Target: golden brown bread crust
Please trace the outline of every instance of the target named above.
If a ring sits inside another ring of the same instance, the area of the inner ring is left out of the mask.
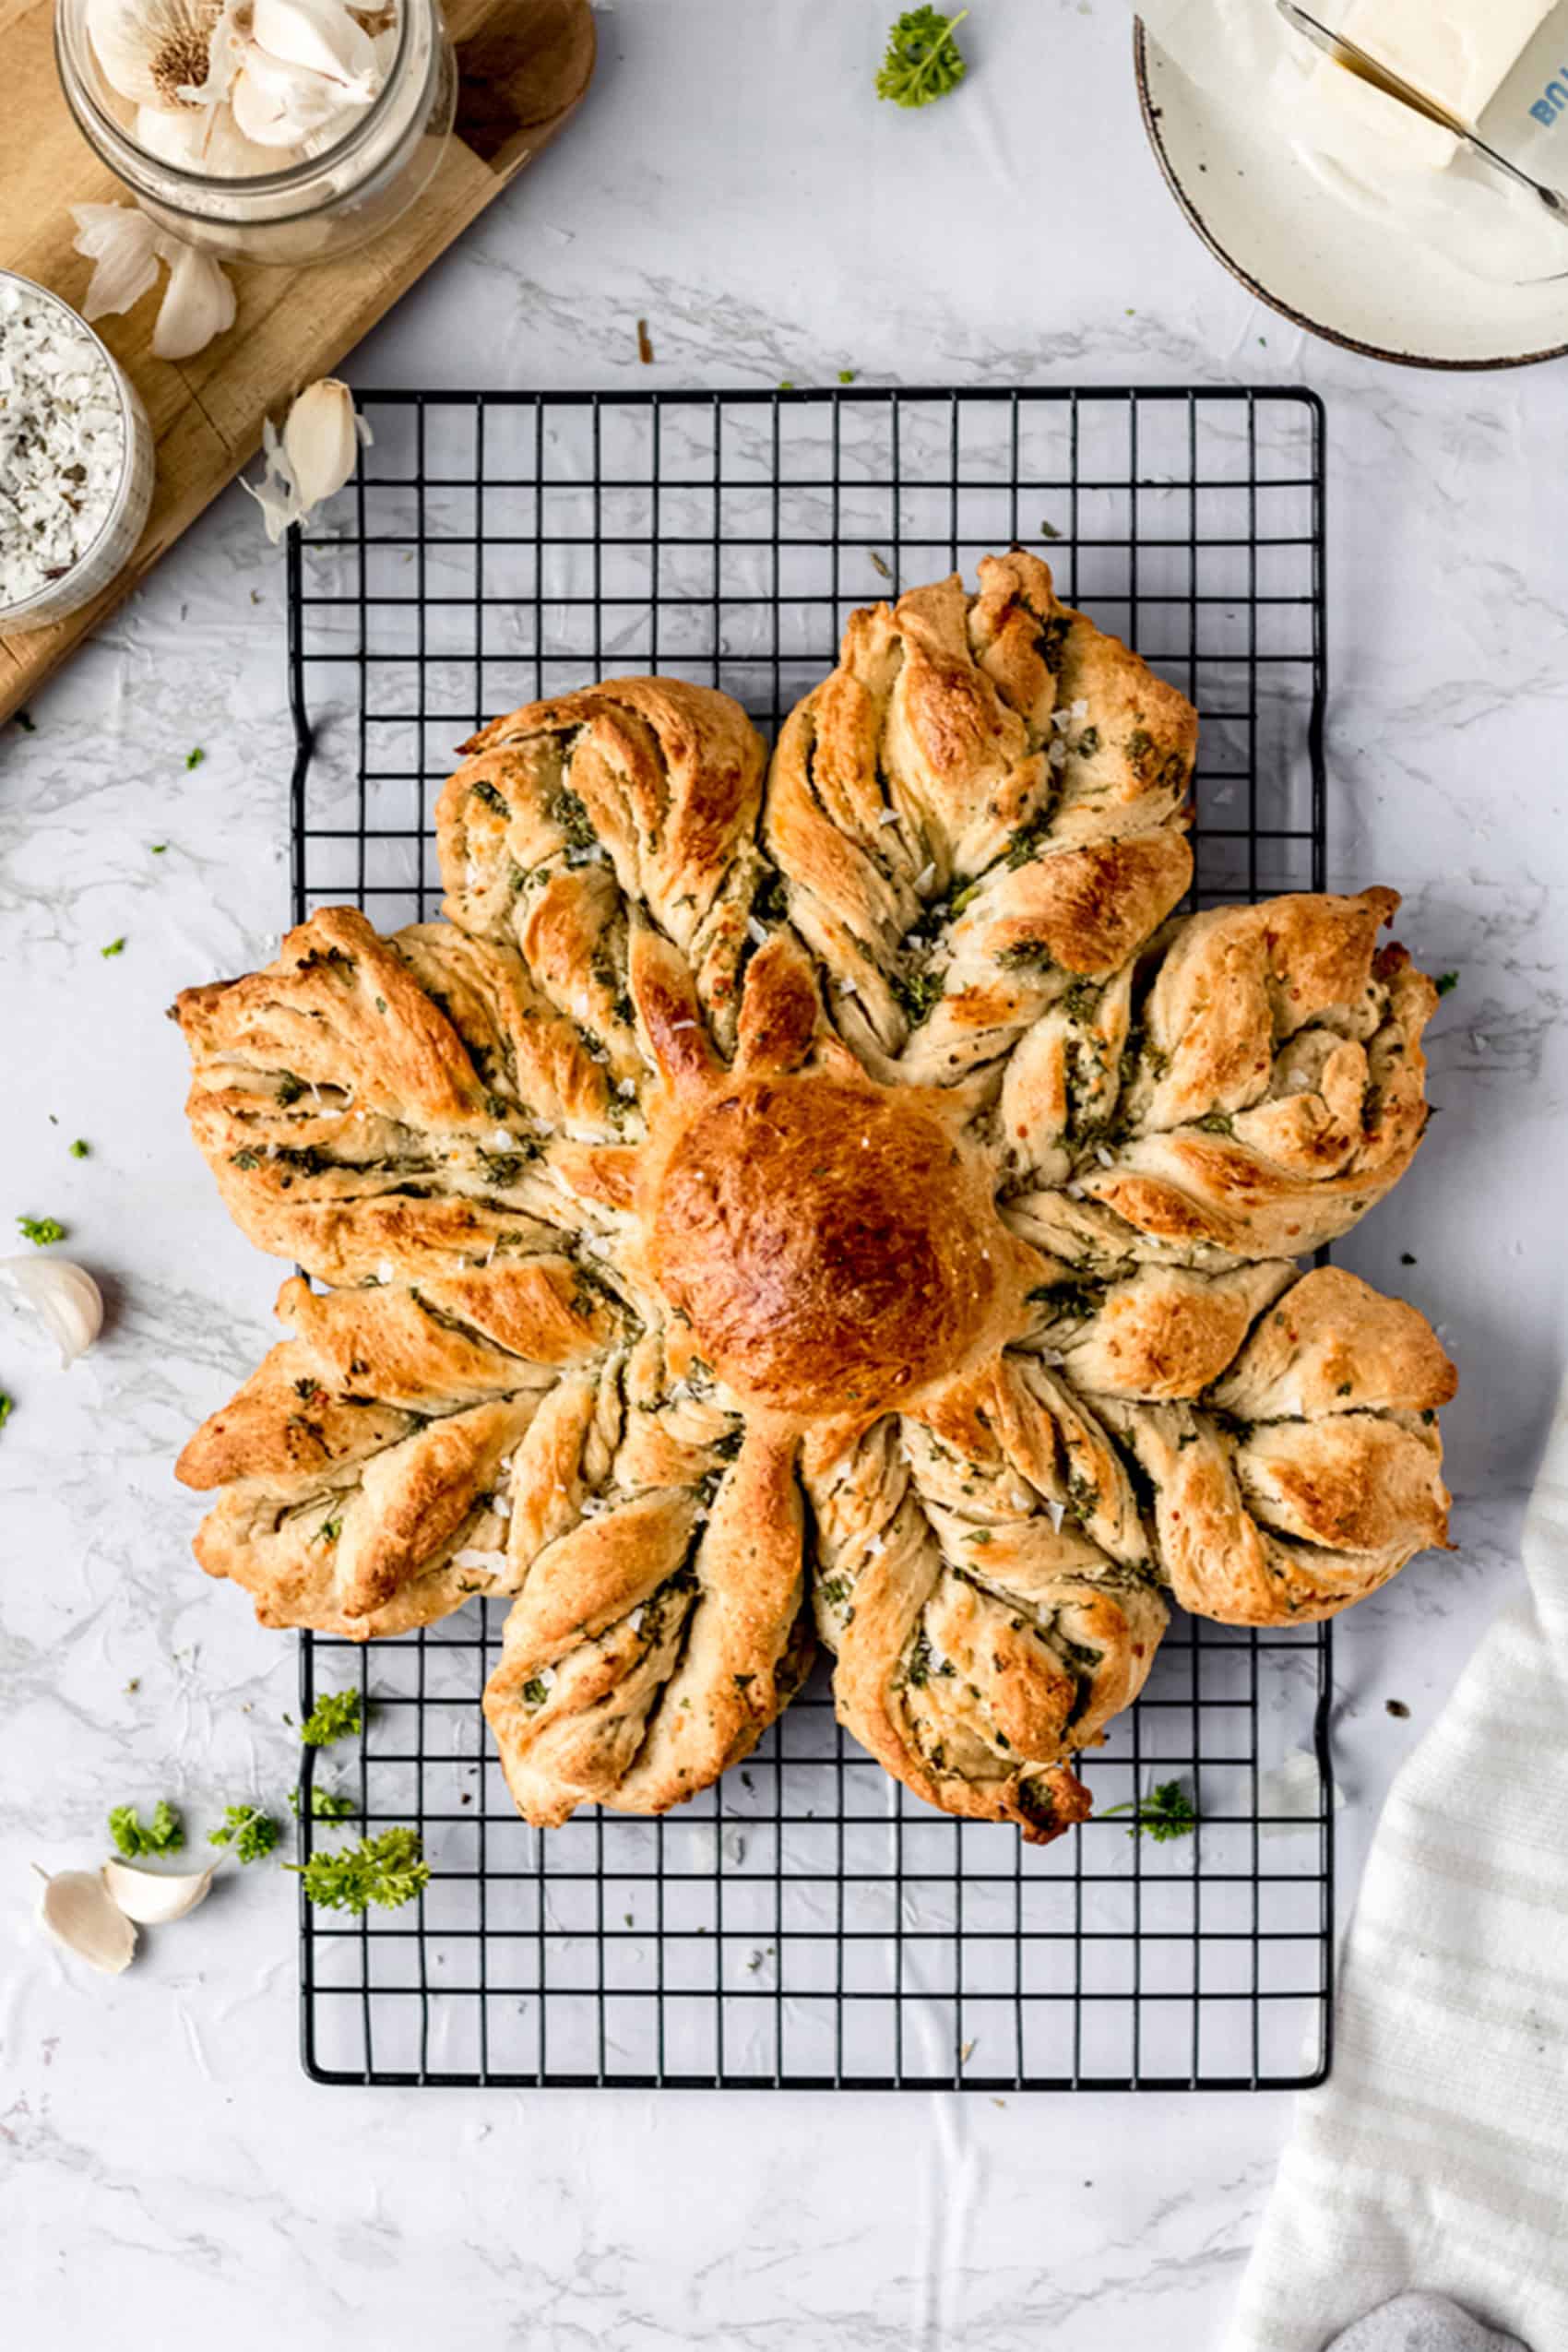
[[[835,1024],[873,1072],[946,1085],[1006,1051],[1075,975],[1110,976],[1178,903],[1192,876],[1182,827],[1196,742],[1196,714],[1133,653],[1056,600],[1048,565],[1017,550],[980,564],[980,593],[969,598],[957,576],[850,618],[838,669],[786,720],[769,771],[763,836],[783,878],[789,919],[835,982]]]
[[[1172,1241],[1204,1241],[1249,1255],[1300,1255],[1339,1236],[1396,1182],[1411,1160],[1426,1123],[1421,1034],[1437,1001],[1434,988],[1397,946],[1377,951],[1376,933],[1399,904],[1394,892],[1373,888],[1354,898],[1297,896],[1194,916],[1172,931],[1144,1003],[1141,1033],[1113,1134],[1079,1174],[1083,1190],[1144,1232]]]
[[[507,1621],[501,1662],[488,1682],[483,1702],[513,1796],[526,1820],[549,1825],[564,1821],[578,1803],[591,1801],[635,1812],[665,1812],[744,1756],[800,1685],[809,1665],[801,1507],[795,1485],[792,1445],[754,1428],[719,1479],[709,1505],[688,1494],[655,1494],[612,1507],[538,1555]]]
[[[1381,1296],[1346,1270],[1324,1266],[1301,1277],[1268,1310],[1233,1363],[1197,1406],[1136,1407],[1100,1399],[1100,1410],[1152,1481],[1154,1522],[1162,1570],[1179,1604],[1223,1622],[1264,1625],[1325,1619],[1376,1589],[1420,1550],[1447,1543],[1447,1507],[1435,1410],[1455,1394],[1456,1374],[1433,1333],[1413,1307]]]
[[[448,919],[380,939],[353,909],[326,909],[290,935],[269,970],[179,1000],[193,1058],[192,1125],[244,1229],[339,1289],[285,1285],[286,1340],[184,1449],[180,1476],[218,1494],[196,1541],[205,1566],[250,1588],[264,1619],[365,1637],[427,1622],[480,1591],[515,1596],[486,1709],[525,1817],[558,1823],[580,1802],[660,1812],[745,1753],[804,1673],[815,1614],[845,1724],[915,1793],[949,1812],[1054,1836],[1087,1809],[1071,1762],[1143,1686],[1173,1598],[1228,1621],[1265,1624],[1332,1614],[1446,1531],[1434,1414],[1454,1374],[1420,1317],[1331,1269],[1302,1277],[1290,1258],[1350,1222],[1397,1179],[1420,1139],[1429,983],[1375,938],[1395,897],[1301,897],[1170,920],[1192,875],[1184,824],[1197,721],[1183,698],[1055,596],[1047,566],[1019,551],[851,619],[838,669],[786,722],[766,789],[755,731],[726,698],[669,680],[623,680],[514,713],[474,738],[436,815]]]

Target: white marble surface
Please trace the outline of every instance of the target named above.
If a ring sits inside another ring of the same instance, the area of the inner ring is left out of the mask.
[[[1285,2099],[366,2095],[313,2089],[296,2072],[292,1898],[279,1876],[231,1889],[118,1983],[90,1981],[35,1935],[27,1866],[93,1859],[106,1802],[135,1789],[207,1798],[279,1777],[292,1652],[189,1562],[190,1506],[169,1478],[175,1446],[262,1344],[277,1273],[232,1231],[182,1128],[180,1040],[159,1016],[178,985],[248,964],[287,917],[281,564],[232,493],[0,744],[6,1167],[0,1214],[58,1213],[113,1297],[107,1340],[68,1378],[0,1320],[0,1381],[17,1404],[1,1441],[6,1706],[0,1728],[0,2113],[8,2307],[30,2352],[71,2352],[104,2325],[131,2352],[220,2337],[228,2346],[965,2346],[1200,2352],[1216,2342],[1289,2117]],[[581,120],[353,360],[362,385],[805,384],[854,365],[867,380],[1311,382],[1330,403],[1333,875],[1404,889],[1403,933],[1430,967],[1461,973],[1435,1024],[1436,1132],[1413,1174],[1344,1253],[1431,1312],[1464,1369],[1449,1426],[1458,1553],[1423,1562],[1343,1625],[1336,1731],[1347,1889],[1391,1769],[1423,1728],[1510,1580],[1517,1513],[1561,1363],[1568,895],[1561,372],[1476,378],[1391,373],[1313,343],[1250,300],[1192,240],[1161,186],[1137,123],[1125,13],[1111,0],[976,0],[968,88],[925,116],[875,108],[868,86],[892,0],[626,0],[603,13],[600,78]],[[648,318],[658,363],[637,369],[636,316]]]

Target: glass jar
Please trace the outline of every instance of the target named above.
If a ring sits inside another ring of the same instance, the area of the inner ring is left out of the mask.
[[[136,107],[108,83],[87,30],[85,0],[56,0],[54,48],[66,102],[89,146],[155,220],[178,237],[221,258],[291,266],[335,258],[383,233],[417,198],[434,175],[450,136],[457,99],[457,64],[436,0],[398,0],[398,46],[383,89],[334,144],[318,155],[249,177],[220,177],[165,161],[132,135]]]
[[[137,548],[146,524],[155,480],[155,445],[149,422],[134,386],[93,330],[60,298],[15,273],[0,270],[0,353],[3,357],[8,320],[46,308],[55,314],[62,329],[93,348],[121,411],[122,439],[118,476],[107,514],[92,539],[60,577],[45,581],[36,591],[18,600],[0,604],[0,637],[49,625],[89,603],[111,584]]]

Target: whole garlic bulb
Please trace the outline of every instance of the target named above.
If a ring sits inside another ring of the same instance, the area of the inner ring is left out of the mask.
[[[183,88],[207,80],[210,38],[222,12],[222,0],[87,0],[86,21],[89,36],[105,77],[118,92],[140,104],[167,112],[179,111],[186,102],[179,94]]]

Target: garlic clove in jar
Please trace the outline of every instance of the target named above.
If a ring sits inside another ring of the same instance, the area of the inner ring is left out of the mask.
[[[375,52],[369,35],[339,0],[254,0],[252,25],[254,42],[271,57],[288,65],[303,67],[340,83],[364,82],[376,77]]]
[[[160,161],[196,172],[202,169],[202,142],[207,127],[202,113],[193,107],[183,107],[176,112],[145,104],[137,108],[131,133],[138,146]]]
[[[213,1866],[197,1872],[167,1872],[140,1870],[111,1858],[101,1868],[101,1883],[113,1904],[127,1919],[140,1926],[162,1926],[186,1916],[207,1897],[214,1877]]]
[[[254,43],[245,53],[243,65],[230,90],[230,103],[235,124],[244,137],[268,148],[291,148],[335,119],[345,107],[369,102],[356,94],[357,85],[331,79],[309,68],[279,61]]]
[[[38,1904],[38,1918],[54,1940],[104,1973],[120,1974],[131,1963],[137,1945],[137,1929],[109,1895],[99,1873],[73,1871],[50,1875],[39,1871],[45,1883]]]
[[[221,0],[87,0],[85,14],[88,35],[106,78],[118,92],[144,105],[172,112],[182,106],[181,87],[203,83],[208,74],[210,37],[222,11]]]
[[[62,1369],[68,1369],[99,1336],[103,1321],[103,1301],[97,1283],[84,1268],[64,1258],[13,1258],[0,1262],[0,1277],[33,1312],[60,1349]]]

